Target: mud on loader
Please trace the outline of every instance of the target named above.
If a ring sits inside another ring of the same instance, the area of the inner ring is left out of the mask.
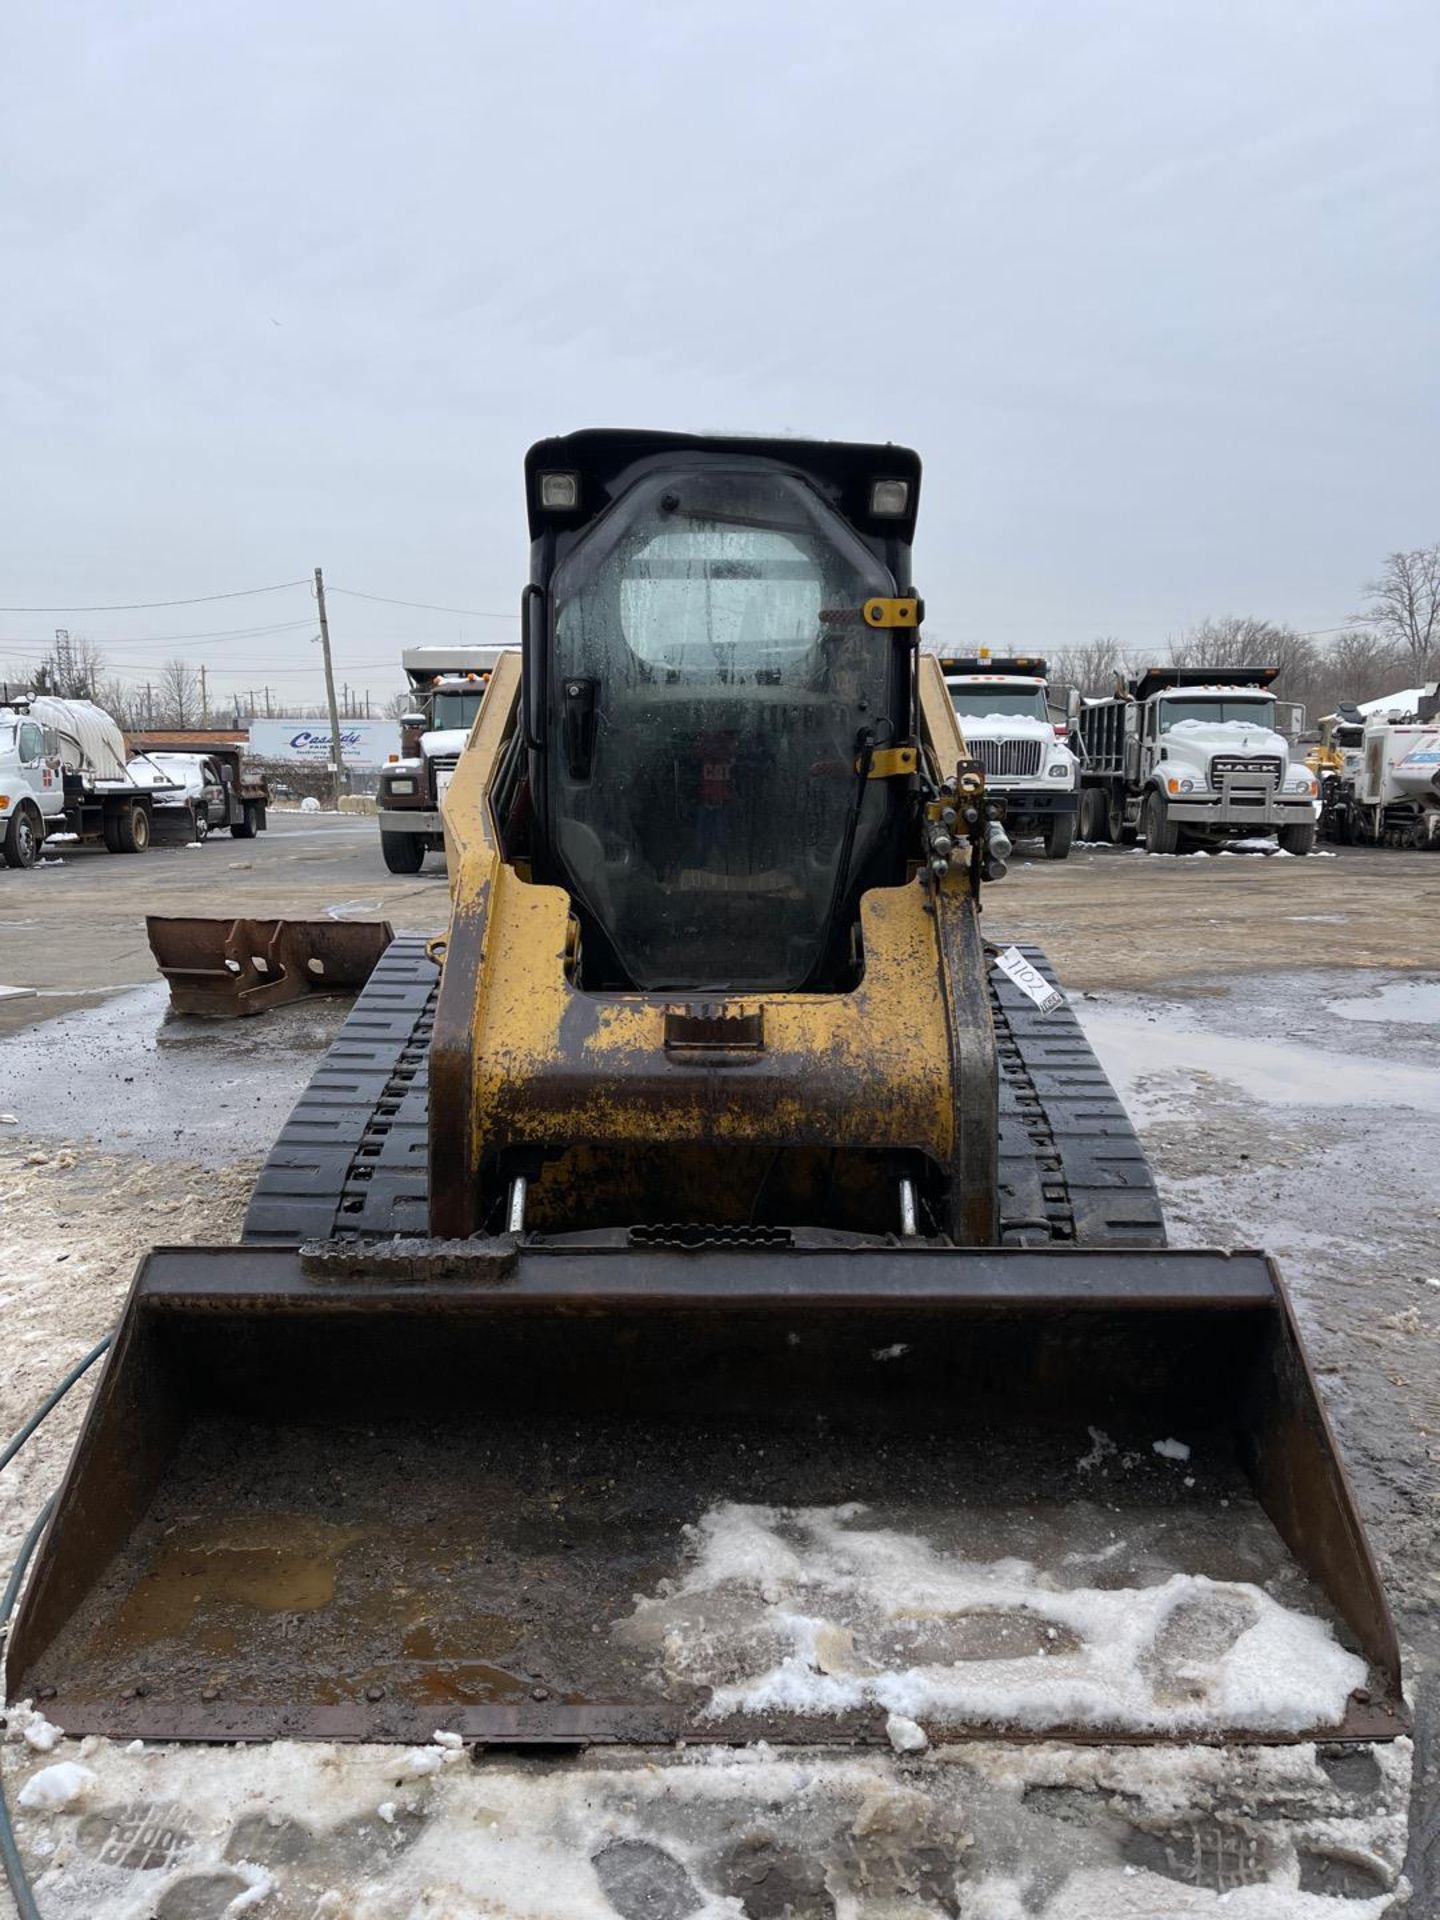
[[[903,448],[591,431],[537,444],[525,466],[533,555],[521,658],[500,661],[444,804],[453,911],[445,941],[395,940],[268,1160],[239,1246],[159,1248],[143,1262],[20,1609],[9,1649],[9,1685],[69,1732],[161,1740],[426,1739],[438,1725],[482,1746],[747,1742],[832,1749],[884,1738],[888,1712],[904,1710],[934,1742],[1005,1738],[1387,1741],[1405,1728],[1396,1641],[1379,1579],[1277,1273],[1263,1253],[1170,1250],[1140,1148],[1067,1007],[1044,1015],[990,965],[979,892],[1005,851],[934,661],[921,659],[910,561],[921,466]],[[1268,1695],[1264,1658],[1228,1693],[1145,1651],[1122,1672],[1106,1640],[1223,1591],[1307,1620],[1323,1684],[1297,1703]],[[789,1608],[766,1599],[767,1575],[721,1552],[752,1523],[789,1565]],[[905,1562],[930,1568],[928,1596],[855,1571]]]

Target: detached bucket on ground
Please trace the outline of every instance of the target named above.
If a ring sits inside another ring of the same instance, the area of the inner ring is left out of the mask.
[[[394,938],[388,922],[348,922],[148,915],[146,932],[159,969],[170,985],[172,1004],[178,1012],[228,1018],[263,1012],[318,991],[359,991]]]
[[[1253,1741],[1391,1738],[1405,1728],[1396,1642],[1382,1589],[1276,1273],[1259,1253],[630,1246],[619,1233],[602,1245],[482,1243],[160,1249],[143,1263],[19,1613],[9,1650],[9,1694],[35,1697],[68,1733],[171,1741],[302,1737],[419,1741],[440,1727],[489,1743],[748,1741],[815,1745],[881,1739],[892,1712],[916,1720],[933,1741],[985,1736]]]

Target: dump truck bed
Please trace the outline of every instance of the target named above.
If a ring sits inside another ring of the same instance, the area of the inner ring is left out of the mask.
[[[10,1646],[10,1693],[38,1695],[66,1731],[150,1738],[425,1738],[439,1725],[477,1741],[866,1741],[902,1712],[936,1738],[1063,1733],[1086,1739],[1388,1737],[1403,1727],[1394,1639],[1379,1584],[1274,1271],[1257,1254],[854,1247],[418,1246],[410,1250],[170,1249],[152,1254],[142,1271]]]

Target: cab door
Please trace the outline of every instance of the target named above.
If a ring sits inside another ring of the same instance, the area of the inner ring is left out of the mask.
[[[57,740],[47,743],[45,730],[34,720],[21,721],[18,731],[17,749],[21,772],[49,829],[64,811],[64,785]]]

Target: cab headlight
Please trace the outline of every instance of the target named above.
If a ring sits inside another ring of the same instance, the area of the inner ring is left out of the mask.
[[[1054,779],[1068,778],[1069,768],[1065,763],[1054,763],[1047,768],[1047,777]]]
[[[391,778],[387,785],[387,791],[394,795],[413,795],[416,791],[416,783],[411,777]]]
[[[1195,782],[1193,778],[1189,776],[1182,776],[1179,781],[1179,791],[1182,793],[1189,793],[1195,790]]]

